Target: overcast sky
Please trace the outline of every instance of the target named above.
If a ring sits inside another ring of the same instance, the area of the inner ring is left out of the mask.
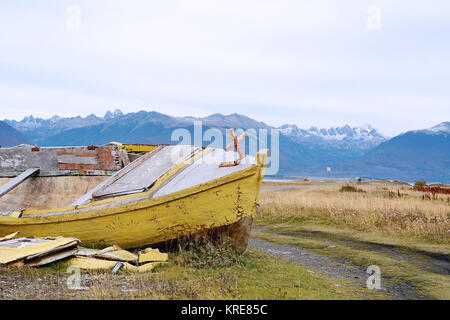
[[[122,1],[2,0],[0,6],[0,119],[20,119],[29,114],[40,117],[103,114],[108,110],[119,108],[124,112],[152,110],[176,116],[204,116],[218,112],[227,114],[237,112],[276,126],[291,122],[305,129],[311,126],[328,127],[348,124],[356,126],[368,123],[390,136],[409,130],[429,127],[444,121],[450,121],[450,1],[358,0],[256,0]]]

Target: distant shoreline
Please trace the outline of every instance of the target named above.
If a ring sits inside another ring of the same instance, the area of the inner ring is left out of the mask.
[[[358,183],[358,179],[358,177],[354,178],[330,177],[331,178],[325,177],[301,176],[265,176],[263,181],[266,183],[296,183],[294,184],[310,182],[314,183]],[[414,186],[415,181],[405,181],[385,179],[379,179],[367,178],[361,177],[362,180],[359,183],[372,183],[399,184]],[[427,182],[427,185],[449,185],[441,182],[433,181],[431,182]]]

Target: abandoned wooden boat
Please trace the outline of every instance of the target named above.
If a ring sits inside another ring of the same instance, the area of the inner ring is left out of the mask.
[[[241,251],[246,248],[253,215],[257,208],[259,193],[268,157],[268,150],[262,150],[254,157],[242,157],[242,153],[220,149],[181,145],[122,145],[117,142],[102,146],[37,148],[26,145],[10,148],[0,148],[0,236],[19,231],[21,237],[48,237],[54,236],[75,237],[81,240],[84,246],[103,247],[116,244],[123,248],[132,248],[155,244],[193,234],[215,230],[226,233],[235,247]]]

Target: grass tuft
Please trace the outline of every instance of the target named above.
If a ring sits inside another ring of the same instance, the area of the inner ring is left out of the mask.
[[[205,238],[191,250],[185,250],[179,247],[179,251],[174,260],[177,265],[200,269],[201,268],[213,268],[226,267],[234,265],[243,265],[244,261],[242,255],[237,253],[233,248],[231,243],[228,240],[221,243],[212,243]]]
[[[347,184],[347,185],[342,186],[339,191],[342,192],[356,192],[365,193],[367,192],[363,190]]]

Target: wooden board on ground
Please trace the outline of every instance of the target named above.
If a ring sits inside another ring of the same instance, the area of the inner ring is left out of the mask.
[[[22,238],[12,239],[0,242],[0,264],[17,267],[29,264],[35,266],[53,262],[57,260],[62,259],[74,254],[77,250],[77,245],[80,241],[75,238],[67,238],[59,237],[57,238]]]

